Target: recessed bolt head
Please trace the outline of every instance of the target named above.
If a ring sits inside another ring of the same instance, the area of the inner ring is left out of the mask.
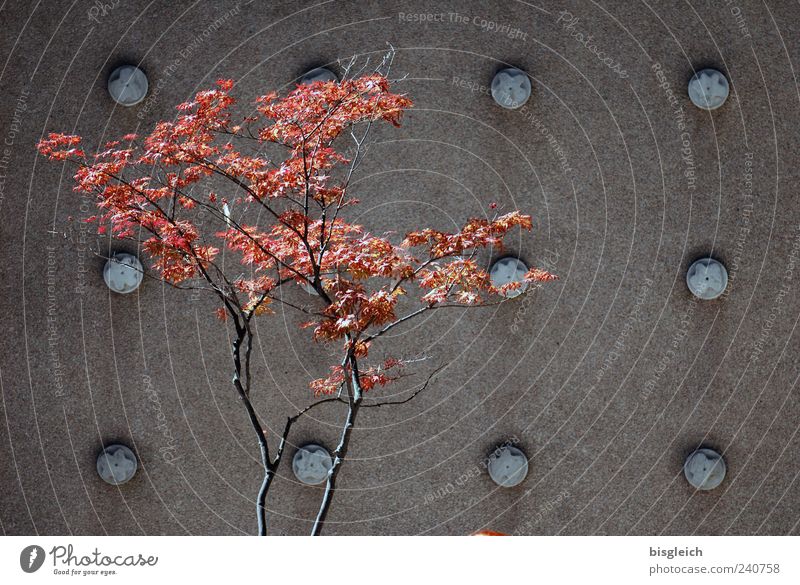
[[[328,474],[333,465],[332,457],[325,448],[316,444],[308,444],[298,450],[293,459],[292,466],[294,474],[299,481],[308,485],[317,485],[327,481]]]
[[[699,490],[705,491],[712,490],[720,485],[724,479],[726,474],[726,465],[724,460],[720,454],[711,449],[701,448],[689,455],[684,464],[684,473],[687,480],[692,486]]]
[[[136,457],[132,451],[126,446],[118,444],[107,446],[99,455],[96,464],[96,468],[99,475],[106,483],[113,485],[121,485],[131,480],[137,471],[138,465]]]
[[[510,445],[504,445],[499,447],[489,456],[487,468],[491,479],[497,484],[502,487],[513,487],[521,483],[525,478],[527,474],[529,466],[527,456],[519,449]]]
[[[507,68],[498,72],[493,79],[491,86],[491,93],[493,98],[497,104],[507,109],[517,109],[526,103],[531,94],[531,84],[528,75],[520,69],[512,68]]]
[[[519,288],[509,290],[502,295],[508,298],[513,298],[519,296],[527,290],[528,284],[524,281],[524,277],[528,270],[527,265],[518,258],[513,256],[506,256],[495,261],[490,268],[490,278],[492,285],[498,288],[512,282],[520,282],[521,284]]]
[[[704,69],[696,73],[689,82],[688,87],[688,94],[693,104],[697,107],[706,110],[713,110],[722,106],[726,100],[729,94],[729,84],[725,76],[719,71],[712,69]]]
[[[132,292],[138,288],[142,281],[143,277],[143,266],[136,256],[125,253],[116,253],[106,263],[103,274],[105,282],[112,291],[122,294],[126,294]]]
[[[726,268],[719,262],[711,258],[704,258],[696,261],[692,264],[687,272],[686,280],[689,290],[697,297],[703,300],[712,300],[717,298],[723,294],[727,286],[728,280],[728,276]]]
[[[121,105],[128,107],[133,106],[141,102],[147,94],[149,85],[145,73],[140,69],[132,65],[124,65],[115,69],[109,77],[107,87],[112,98]]]
[[[330,69],[323,67],[319,67],[307,72],[300,80],[299,84],[310,84],[316,82],[338,81],[337,77]]]

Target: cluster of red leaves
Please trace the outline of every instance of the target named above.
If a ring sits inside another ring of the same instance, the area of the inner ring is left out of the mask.
[[[405,237],[404,245],[412,247],[419,246],[427,246],[430,257],[435,259],[462,254],[466,251],[481,247],[493,246],[502,250],[502,241],[507,232],[515,226],[529,231],[533,225],[530,217],[515,211],[492,220],[471,218],[459,232],[452,234],[430,229],[410,233]]]
[[[373,389],[378,386],[383,386],[398,378],[399,374],[394,375],[389,372],[401,368],[404,364],[400,360],[388,359],[379,366],[371,366],[365,370],[359,372],[359,387],[365,392]],[[347,366],[334,366],[327,377],[314,380],[309,384],[315,396],[336,394],[342,389],[347,377],[352,377],[352,370]]]
[[[376,74],[342,81],[338,83],[324,82],[298,86],[286,99],[277,100],[274,93],[258,98],[258,111],[273,124],[261,130],[260,135],[262,140],[281,143],[292,147],[298,155],[304,151],[309,153],[329,145],[346,129],[358,122],[384,120],[398,127],[403,112],[412,105],[408,98],[390,92],[388,78]]]
[[[395,308],[398,297],[406,292],[400,286],[391,291],[385,287],[373,292],[368,292],[361,284],[338,278],[332,281],[326,281],[327,286],[326,290],[330,291],[333,302],[324,309],[325,318],[305,324],[303,326],[314,326],[314,339],[318,341],[331,341],[348,337],[355,339],[370,327],[383,325],[396,320]],[[367,347],[361,349],[362,355],[367,356]]]
[[[61,133],[50,133],[47,138],[40,140],[37,146],[39,153],[53,160],[66,160],[77,157],[84,158],[85,154],[83,150],[77,148],[81,141],[81,137],[76,135],[69,135]]]
[[[454,233],[425,229],[407,234],[400,246],[344,220],[338,212],[358,202],[348,196],[348,158],[338,152],[333,143],[356,124],[384,121],[396,126],[411,103],[407,97],[390,92],[388,79],[376,74],[353,79],[301,85],[281,99],[274,92],[256,98],[256,115],[232,124],[233,81],[219,80],[215,89],[199,92],[192,100],[178,106],[175,120],[159,122],[148,136],[125,135],[120,141],[109,142],[90,159],[81,148],[79,136],[52,133],[38,144],[40,153],[54,160],[77,162],[75,190],[96,195],[101,226],[109,225],[115,237],[143,239],[142,247],[153,259],[152,266],[166,281],[176,284],[200,277],[227,294],[246,298],[217,312],[223,318],[236,306],[250,315],[272,313],[273,292],[283,282],[294,281],[320,291],[327,305],[310,325],[317,341],[344,340],[346,350],[367,358],[370,344],[362,339],[370,331],[398,320],[397,301],[411,282],[423,290],[419,300],[428,307],[449,303],[475,305],[497,291],[473,257],[480,248],[502,249],[502,240],[512,228],[531,229],[531,217],[515,212],[492,219],[472,219]],[[390,381],[386,365],[361,371],[359,382],[365,391]],[[330,376],[312,383],[315,393],[331,393],[340,387],[348,371],[334,368]],[[227,260],[222,267],[215,262],[221,248],[227,248],[249,272],[244,274]],[[289,155],[275,162],[262,154],[269,143],[285,148]],[[210,182],[225,178],[235,189],[230,198],[218,196],[218,187]],[[556,278],[535,268],[525,276],[531,282]],[[255,154],[245,154],[234,144],[255,144]],[[203,212],[207,219],[199,222],[197,214]]]

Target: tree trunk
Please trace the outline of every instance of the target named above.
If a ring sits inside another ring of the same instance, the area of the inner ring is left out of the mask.
[[[343,428],[340,442],[333,454],[334,458],[332,467],[329,472],[324,494],[312,531],[311,536],[319,536],[326,518],[336,489],[336,482],[343,463],[346,457],[354,425],[362,401],[362,392],[359,380],[358,366],[356,358],[352,355],[348,360],[351,370],[351,377],[347,383],[349,396],[347,417]]]

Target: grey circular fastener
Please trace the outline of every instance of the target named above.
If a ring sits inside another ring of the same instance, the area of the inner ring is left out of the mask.
[[[726,268],[719,262],[711,258],[704,258],[696,261],[692,264],[687,272],[686,280],[689,290],[697,297],[704,300],[712,300],[717,298],[722,295],[727,286],[728,280],[728,276]]]
[[[107,447],[101,452],[97,459],[96,466],[99,476],[107,483],[114,485],[121,485],[131,480],[137,471],[138,465],[136,457],[132,451],[126,446],[118,444],[114,444]]]
[[[700,448],[688,456],[684,464],[684,473],[687,480],[696,489],[705,491],[712,490],[720,485],[724,479],[726,474],[726,465],[724,460],[720,454],[713,450],[705,448]]]
[[[706,110],[713,110],[718,108],[723,105],[729,94],[729,84],[725,76],[719,71],[712,69],[704,69],[696,73],[689,82],[688,87],[688,94],[693,104],[697,107]]]
[[[299,83],[304,85],[319,82],[338,81],[338,78],[331,70],[324,67],[319,67],[308,72],[301,78]]]
[[[326,481],[330,470],[333,466],[333,462],[330,453],[323,447],[316,444],[308,444],[298,450],[293,459],[292,466],[294,474],[299,481],[308,485],[317,485]]]
[[[143,266],[136,256],[125,253],[117,253],[112,256],[105,265],[103,274],[105,282],[112,291],[123,294],[132,292],[138,288],[143,279]]]
[[[527,290],[527,284],[524,280],[524,276],[529,271],[527,265],[518,258],[513,256],[506,256],[495,261],[490,268],[490,278],[492,285],[498,288],[512,282],[521,282],[521,287],[507,291],[502,295],[508,298],[513,298],[519,296]]]
[[[491,93],[493,98],[498,105],[508,109],[517,109],[526,103],[531,94],[531,85],[529,77],[524,71],[514,68],[507,68],[498,72],[493,79],[491,86]]]
[[[115,69],[109,77],[107,87],[112,98],[121,105],[126,106],[133,106],[141,102],[146,97],[149,85],[145,73],[137,67],[132,65],[124,65]]]
[[[496,449],[488,458],[488,472],[492,480],[501,487],[513,487],[521,483],[525,478],[527,474],[529,466],[527,456],[519,449],[510,445],[504,445]]]

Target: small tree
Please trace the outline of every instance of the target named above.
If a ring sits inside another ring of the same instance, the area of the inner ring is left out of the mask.
[[[219,299],[218,316],[232,327],[233,384],[259,443],[264,476],[256,501],[259,535],[267,534],[266,497],[279,468],[293,424],[312,407],[328,402],[340,402],[347,408],[312,534],[319,534],[326,518],[359,411],[364,405],[364,393],[398,378],[404,360],[395,357],[378,364],[368,361],[372,344],[396,327],[427,312],[444,307],[487,305],[491,295],[501,295],[521,284],[515,282],[497,290],[475,256],[483,248],[501,249],[504,236],[513,228],[531,229],[531,218],[516,211],[491,219],[470,219],[458,232],[450,233],[427,228],[407,234],[402,242],[394,243],[386,236],[373,235],[345,219],[346,209],[359,203],[350,193],[350,181],[363,158],[371,126],[381,120],[397,127],[404,111],[412,106],[408,97],[390,92],[387,76],[392,55],[388,55],[373,73],[351,75],[352,60],[342,81],[301,85],[281,99],[274,92],[256,98],[254,114],[232,123],[233,80],[218,80],[216,89],[198,92],[193,101],[180,104],[175,121],[161,121],[143,141],[133,134],[108,144],[90,159],[80,147],[80,136],[52,133],[38,144],[39,152],[53,160],[77,163],[75,191],[97,195],[99,234],[110,225],[112,237],[137,241],[151,258],[156,277],[179,289],[203,288]],[[341,344],[341,359],[330,367],[330,374],[309,384],[316,397],[327,396],[288,418],[273,453],[270,449],[267,432],[252,404],[251,352],[254,338],[253,318],[273,313],[274,302],[307,314],[314,341]],[[297,283],[318,296],[318,308],[304,307],[281,298],[280,287]],[[529,283],[552,280],[555,276],[534,268],[525,277]],[[221,246],[227,248],[240,262],[219,262]],[[337,148],[348,134],[354,141],[347,155]],[[411,309],[398,314],[399,297],[407,295]],[[269,159],[264,151],[278,146],[282,156]],[[200,209],[214,221],[195,221]]]

